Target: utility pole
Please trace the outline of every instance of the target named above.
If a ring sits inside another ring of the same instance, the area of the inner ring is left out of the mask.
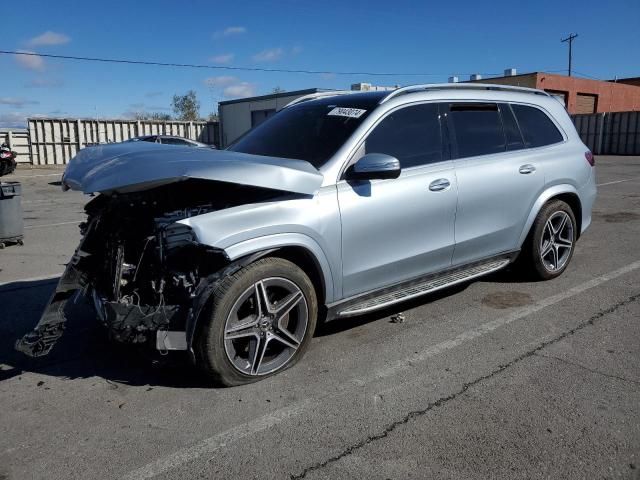
[[[571,34],[566,38],[561,40],[561,42],[568,42],[569,46],[569,57],[568,72],[568,76],[571,76],[572,72],[572,43],[574,39],[578,37],[578,34]]]

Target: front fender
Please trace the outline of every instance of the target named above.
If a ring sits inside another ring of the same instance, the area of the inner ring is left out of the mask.
[[[550,199],[558,195],[570,193],[570,194],[574,194],[580,198],[578,191],[572,184],[558,184],[547,189],[542,192],[534,203],[527,218],[519,239],[518,245],[521,247],[526,239],[531,227],[543,205]]]
[[[233,274],[245,266],[283,247],[292,246],[304,248],[312,254],[320,268],[324,283],[326,303],[333,302],[336,297],[336,286],[334,282],[330,265],[321,247],[311,238],[303,234],[289,233],[283,233],[253,238],[230,246],[223,250],[225,254],[231,262],[225,269],[213,275],[198,293],[186,326],[186,336],[189,350],[194,361],[193,343],[196,329],[200,315],[209,299],[216,285],[224,276]]]
[[[325,253],[318,243],[312,238],[306,235],[299,233],[281,233],[253,238],[230,246],[224,249],[224,251],[231,261],[264,250],[281,248],[286,247],[302,247],[311,253],[320,269],[324,284],[325,290],[325,300],[327,304],[335,300],[339,285],[339,279],[334,279],[334,275],[330,264]]]

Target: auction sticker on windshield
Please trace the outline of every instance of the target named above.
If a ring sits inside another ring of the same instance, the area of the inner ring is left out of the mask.
[[[362,116],[366,111],[366,110],[354,108],[336,107],[331,110],[328,114],[330,116],[339,116],[353,118],[358,118]]]

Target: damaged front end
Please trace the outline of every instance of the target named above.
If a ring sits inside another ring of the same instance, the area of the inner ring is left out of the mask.
[[[86,205],[87,221],[81,225],[82,240],[61,278],[48,306],[34,329],[17,342],[16,348],[30,356],[40,356],[48,354],[64,331],[66,319],[64,310],[68,302],[78,295],[84,295],[93,303],[98,317],[107,327],[111,337],[119,342],[151,345],[160,350],[188,350],[194,323],[216,281],[226,275],[232,266],[223,251],[198,243],[189,226],[181,224],[180,220],[241,204],[267,200],[278,193],[273,190],[209,181],[189,179],[184,181],[139,192],[100,194]]]

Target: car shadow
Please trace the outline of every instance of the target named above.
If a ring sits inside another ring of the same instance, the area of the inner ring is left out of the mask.
[[[163,356],[153,350],[118,344],[109,340],[106,331],[96,319],[91,306],[83,298],[67,306],[68,319],[65,332],[48,356],[31,358],[14,349],[15,342],[35,326],[57,284],[57,279],[13,282],[0,287],[0,382],[27,372],[69,379],[100,377],[108,381],[134,386],[162,386],[180,388],[209,388],[214,385],[207,378],[191,365],[185,352],[176,352]]]
[[[162,386],[174,388],[210,388],[215,386],[208,378],[192,365],[185,352],[172,352],[165,356],[152,349],[119,344],[109,340],[106,330],[96,319],[92,307],[82,298],[67,307],[68,318],[65,333],[47,357],[31,358],[14,349],[15,342],[36,325],[56,286],[58,278],[43,280],[14,282],[0,286],[0,382],[30,372],[69,379],[99,377],[111,382],[135,386]],[[337,334],[376,321],[387,319],[399,313],[416,308],[464,291],[473,282],[470,281],[391,306],[373,313],[326,322],[319,322],[315,336],[322,337]],[[477,280],[479,281],[505,283],[512,283],[522,281],[517,271],[505,270]]]
[[[472,282],[466,282],[409,300],[398,303],[386,308],[367,314],[352,317],[340,318],[331,321],[318,323],[315,336],[327,336],[343,332],[369,323],[383,319],[393,322],[392,317],[398,314],[415,308],[423,306],[449,296],[455,295],[465,290]]]

